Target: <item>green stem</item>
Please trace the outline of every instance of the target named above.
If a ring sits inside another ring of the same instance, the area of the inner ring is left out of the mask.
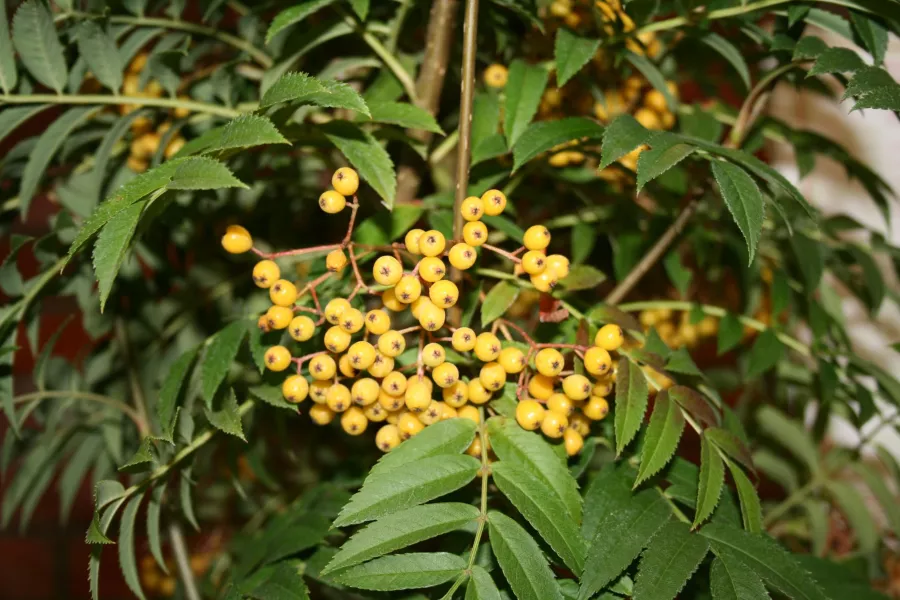
[[[140,430],[141,424],[137,412],[129,405],[113,398],[94,393],[86,392],[55,390],[41,391],[20,395],[13,398],[13,404],[20,404],[32,401],[47,399],[68,399],[83,400],[105,405],[116,409],[120,411],[130,418]]]
[[[812,494],[817,491],[822,484],[820,479],[814,478],[805,485],[791,493],[787,498],[777,505],[767,514],[763,520],[763,526],[767,528],[790,510],[805,500]]]
[[[33,104],[42,103],[76,105],[115,105],[130,104],[172,109],[183,108],[193,112],[210,114],[232,119],[244,113],[235,109],[206,103],[174,98],[160,98],[133,96],[99,94],[95,95],[43,94],[26,94],[16,95],[0,94],[0,105],[9,104]]]
[[[149,435],[151,431],[143,392],[134,361],[126,325],[123,319],[117,319],[115,328],[121,349],[122,354],[125,360],[134,408],[138,419],[138,427],[141,437]]]
[[[789,3],[793,0],[762,0],[758,2],[751,3],[741,6],[710,11],[707,15],[698,15],[698,19],[705,21],[709,21],[737,16],[765,8]],[[651,32],[655,32],[679,28],[691,24],[692,18],[681,16],[650,23],[634,31],[634,35]]]
[[[414,81],[412,77],[400,63],[394,55],[382,44],[380,40],[369,31],[364,28],[350,15],[345,13],[344,21],[360,33],[363,40],[382,61],[400,82],[409,98],[411,103],[417,104],[417,95]]]
[[[390,30],[385,47],[391,53],[395,52],[401,31],[407,15],[412,4],[412,0],[400,0],[400,4],[390,27]]]

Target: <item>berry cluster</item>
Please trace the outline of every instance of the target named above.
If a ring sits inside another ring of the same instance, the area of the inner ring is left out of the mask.
[[[579,453],[592,421],[604,418],[609,408],[604,398],[610,393],[615,378],[609,352],[617,350],[624,340],[621,328],[607,325],[598,332],[594,346],[537,343],[514,322],[499,318],[490,330],[478,332],[469,327],[451,327],[447,317],[461,297],[457,282],[446,278],[450,267],[464,272],[474,266],[480,253],[491,252],[515,264],[515,274],[527,274],[534,289],[546,293],[570,272],[566,256],[546,253],[552,236],[542,224],[526,230],[522,247],[511,253],[486,243],[489,233],[482,216],[501,215],[508,198],[496,189],[465,199],[459,210],[465,222],[460,240],[448,240],[437,230],[411,229],[403,242],[385,246],[367,246],[351,241],[357,205],[358,174],[350,168],[339,169],[332,178],[333,188],[319,197],[319,207],[331,215],[349,206],[352,210],[347,235],[341,243],[269,254],[254,248],[250,233],[241,226],[229,226],[221,242],[230,254],[252,251],[263,259],[252,269],[255,285],[268,290],[272,305],[259,319],[258,326],[265,331],[285,330],[297,343],[311,340],[322,326],[321,350],[295,358],[284,344],[270,347],[263,358],[268,369],[279,372],[294,366],[295,372],[283,380],[283,397],[293,404],[311,398],[310,418],[322,426],[338,418],[345,433],[359,436],[373,423],[381,424],[375,437],[377,447],[386,452],[438,420],[464,417],[480,423],[483,406],[505,388],[509,375],[518,376],[516,418],[525,429],[540,430],[550,438],[563,438],[569,455]],[[300,288],[284,278],[274,258],[325,252],[326,273]],[[315,288],[326,279],[340,276],[349,263],[357,283],[348,297],[334,297],[322,306]],[[362,276],[356,250],[379,253],[371,268],[372,286]],[[594,380],[566,369],[563,352],[577,354]],[[478,437],[469,451],[476,456],[484,450]],[[380,299],[380,304],[363,301],[360,291]],[[511,330],[517,331],[525,343],[512,341]],[[309,294],[314,307],[297,302]]]
[[[676,316],[671,309],[663,308],[664,309],[643,310],[639,315],[640,324],[647,330],[651,327],[655,328],[662,341],[672,348],[684,346],[691,348],[697,345],[702,339],[716,336],[718,332],[718,321],[713,317],[707,316],[698,322],[692,322],[690,313],[686,312],[680,313],[680,317]]]

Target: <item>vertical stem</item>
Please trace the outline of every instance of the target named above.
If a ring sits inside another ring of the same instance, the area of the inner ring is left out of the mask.
[[[127,332],[127,325],[120,319],[116,319],[116,333],[127,368],[131,391],[132,400],[134,404],[136,418],[135,421],[139,429],[139,433],[142,438],[150,434],[150,429],[146,406],[142,390],[132,355],[129,338]]]
[[[184,594],[187,600],[201,600],[201,598],[190,565],[190,561],[186,543],[181,529],[177,522],[172,521],[169,526],[170,542],[174,554],[179,575],[184,588]]]
[[[466,6],[464,26],[464,38],[462,68],[457,166],[456,189],[454,209],[454,239],[460,239],[462,234],[463,220],[460,210],[462,203],[466,196],[468,185],[471,154],[471,132],[472,114],[475,80],[475,60],[477,36],[478,0],[466,0]]]

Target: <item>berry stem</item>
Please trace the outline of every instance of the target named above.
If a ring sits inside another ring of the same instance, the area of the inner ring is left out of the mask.
[[[421,329],[420,333],[418,346],[417,359],[417,375],[419,380],[423,379],[424,371],[423,352],[425,340],[425,331]]]
[[[328,351],[320,351],[308,354],[301,357],[297,357],[290,359],[296,363],[297,375],[301,374],[301,369],[303,364],[317,356],[328,354]]]
[[[294,305],[293,309],[295,313],[296,312],[305,312],[317,315],[321,314],[319,311],[313,308],[305,306],[299,305]]]
[[[513,329],[525,340],[528,345],[533,347],[537,344],[524,329],[511,321],[506,319],[497,319],[503,325]]]
[[[522,263],[521,259],[512,253],[506,251],[492,245],[486,243],[482,245],[482,248],[486,249],[506,258],[511,261],[518,264]]]
[[[316,246],[289,250],[277,252],[267,253],[261,251],[254,247],[251,250],[256,254],[262,258],[269,259],[291,256],[295,256],[318,252],[323,252],[342,248],[342,244],[328,244]]]
[[[356,258],[353,243],[348,248],[348,252],[351,264],[357,283],[357,289],[354,293],[361,287],[368,293],[371,293],[371,290],[365,283],[360,272]]]
[[[359,205],[357,197],[354,194],[353,202],[348,205],[351,207],[351,213],[347,232],[341,244],[342,249],[346,247],[350,244]]]
[[[420,325],[415,325],[417,326],[411,326],[398,331],[398,333],[402,335],[416,331],[422,330]]]

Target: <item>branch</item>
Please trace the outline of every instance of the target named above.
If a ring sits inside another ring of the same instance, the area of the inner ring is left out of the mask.
[[[170,542],[175,558],[181,581],[183,585],[185,597],[189,600],[201,600],[190,564],[190,559],[185,540],[180,525],[174,521],[169,526]]]
[[[462,239],[463,218],[461,212],[461,206],[467,194],[471,153],[471,136],[472,114],[475,80],[475,57],[477,49],[477,34],[478,0],[466,0],[465,20],[463,30],[464,34],[461,85],[458,150],[457,155],[457,169],[453,235],[454,239]]]
[[[233,118],[245,114],[238,110],[207,103],[171,98],[158,98],[123,95],[99,94],[95,95],[41,94],[1,94],[0,99],[0,105],[9,104],[42,104],[87,105],[118,105],[129,104],[172,109],[183,108],[192,112],[210,114],[227,118]]]

